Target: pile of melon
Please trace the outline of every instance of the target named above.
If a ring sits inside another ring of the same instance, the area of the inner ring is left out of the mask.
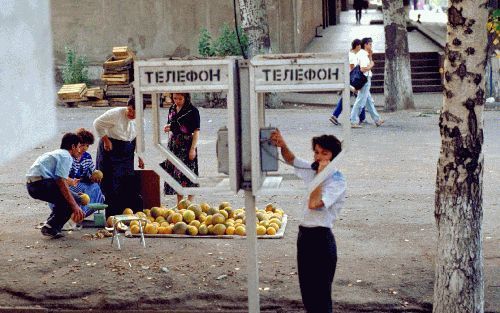
[[[218,206],[212,206],[206,203],[195,204],[186,199],[179,202],[177,206],[172,208],[156,207],[139,212],[133,213],[132,209],[126,209],[122,214],[133,215],[143,218],[142,226],[144,234],[155,235],[171,235],[169,234],[196,236],[216,236],[229,235],[246,236],[246,213],[245,208],[233,209],[229,202],[223,202]],[[258,237],[266,235],[272,236],[276,234],[283,224],[284,211],[275,205],[270,203],[263,209],[259,209],[255,208],[257,233]],[[131,234],[138,234],[140,231],[139,221],[135,220],[130,222],[129,227]],[[107,221],[108,225],[112,223],[112,216]]]

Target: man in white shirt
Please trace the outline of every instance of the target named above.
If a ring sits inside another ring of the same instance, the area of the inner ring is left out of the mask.
[[[372,49],[372,38],[363,38],[361,44],[361,50],[357,53],[358,63],[361,70],[367,78],[367,82],[365,84],[359,91],[352,109],[350,119],[352,128],[361,128],[358,117],[362,108],[366,107],[366,109],[375,123],[377,127],[382,125],[384,122],[380,117],[375,107],[375,104],[370,92],[372,74],[371,69],[375,66],[372,57],[373,52]]]
[[[345,179],[340,171],[335,171],[331,176],[327,178],[315,189],[311,193],[306,200],[307,205],[304,209],[304,215],[299,227],[297,243],[297,257],[299,281],[303,303],[308,313],[325,312],[332,312],[332,301],[331,294],[337,259],[336,243],[332,231],[332,227],[345,201],[346,189]],[[314,177],[326,167],[342,150],[340,141],[334,135],[324,135],[312,138],[312,146],[314,153],[314,163],[312,164],[302,159],[296,157],[288,147],[280,132],[276,129],[271,136],[271,142],[281,149],[281,153],[286,162],[294,167],[296,175],[303,179],[306,185],[310,184]]]
[[[103,179],[101,182],[101,188],[105,196],[108,207],[106,210],[106,216],[121,214],[124,208],[122,204],[124,198],[130,195],[123,189],[133,180],[134,174],[134,154],[136,146],[135,111],[135,98],[130,98],[126,107],[118,107],[109,110],[97,118],[94,122],[94,127],[100,139],[96,159],[96,169],[103,171]],[[144,164],[142,159],[138,157],[139,168],[144,168]]]

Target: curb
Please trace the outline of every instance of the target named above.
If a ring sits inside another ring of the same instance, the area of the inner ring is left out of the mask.
[[[431,40],[431,41],[442,49],[444,49],[446,42],[446,31],[445,34],[444,41],[441,35],[435,32],[429,27],[422,23],[417,23],[413,21],[410,21],[411,26],[415,28],[417,30],[427,38]]]

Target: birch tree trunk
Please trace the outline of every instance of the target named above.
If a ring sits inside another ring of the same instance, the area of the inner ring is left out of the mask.
[[[242,26],[243,29],[247,35],[249,40],[248,57],[249,59],[258,54],[265,54],[270,52],[271,43],[270,42],[269,30],[265,0],[239,0],[239,7]]]
[[[437,167],[435,202],[435,216],[438,232],[438,240],[435,275],[433,313],[484,312],[484,290],[482,236],[482,202],[483,156],[482,152],[483,138],[483,116],[485,79],[486,51],[488,43],[486,29],[487,15],[486,1],[468,0],[449,0],[448,21],[447,30],[448,34],[445,52],[444,74],[445,78],[444,89],[444,101],[439,123],[441,138],[441,149]]]
[[[413,93],[412,88],[410,58],[406,26],[406,13],[404,9],[402,1],[383,0],[384,32],[385,30],[385,54],[384,85],[385,107],[385,111],[395,111],[399,109],[414,109]]]

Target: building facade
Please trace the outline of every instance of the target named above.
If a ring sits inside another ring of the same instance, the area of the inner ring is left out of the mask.
[[[143,59],[179,56],[198,55],[197,47],[200,30],[206,28],[215,35],[225,22],[233,28],[234,22],[233,0],[122,0],[118,1],[88,0],[84,2],[77,0],[52,0],[51,12],[55,62],[57,66],[63,64],[65,59],[65,47],[72,47],[79,54],[87,57],[91,65],[101,65],[111,53],[112,46],[128,46],[134,50],[139,58]],[[315,36],[317,28],[322,26],[325,13],[325,3],[332,0],[266,0],[272,48],[273,53],[286,53],[301,52],[304,48]],[[333,0],[338,2],[340,8],[340,0]]]

